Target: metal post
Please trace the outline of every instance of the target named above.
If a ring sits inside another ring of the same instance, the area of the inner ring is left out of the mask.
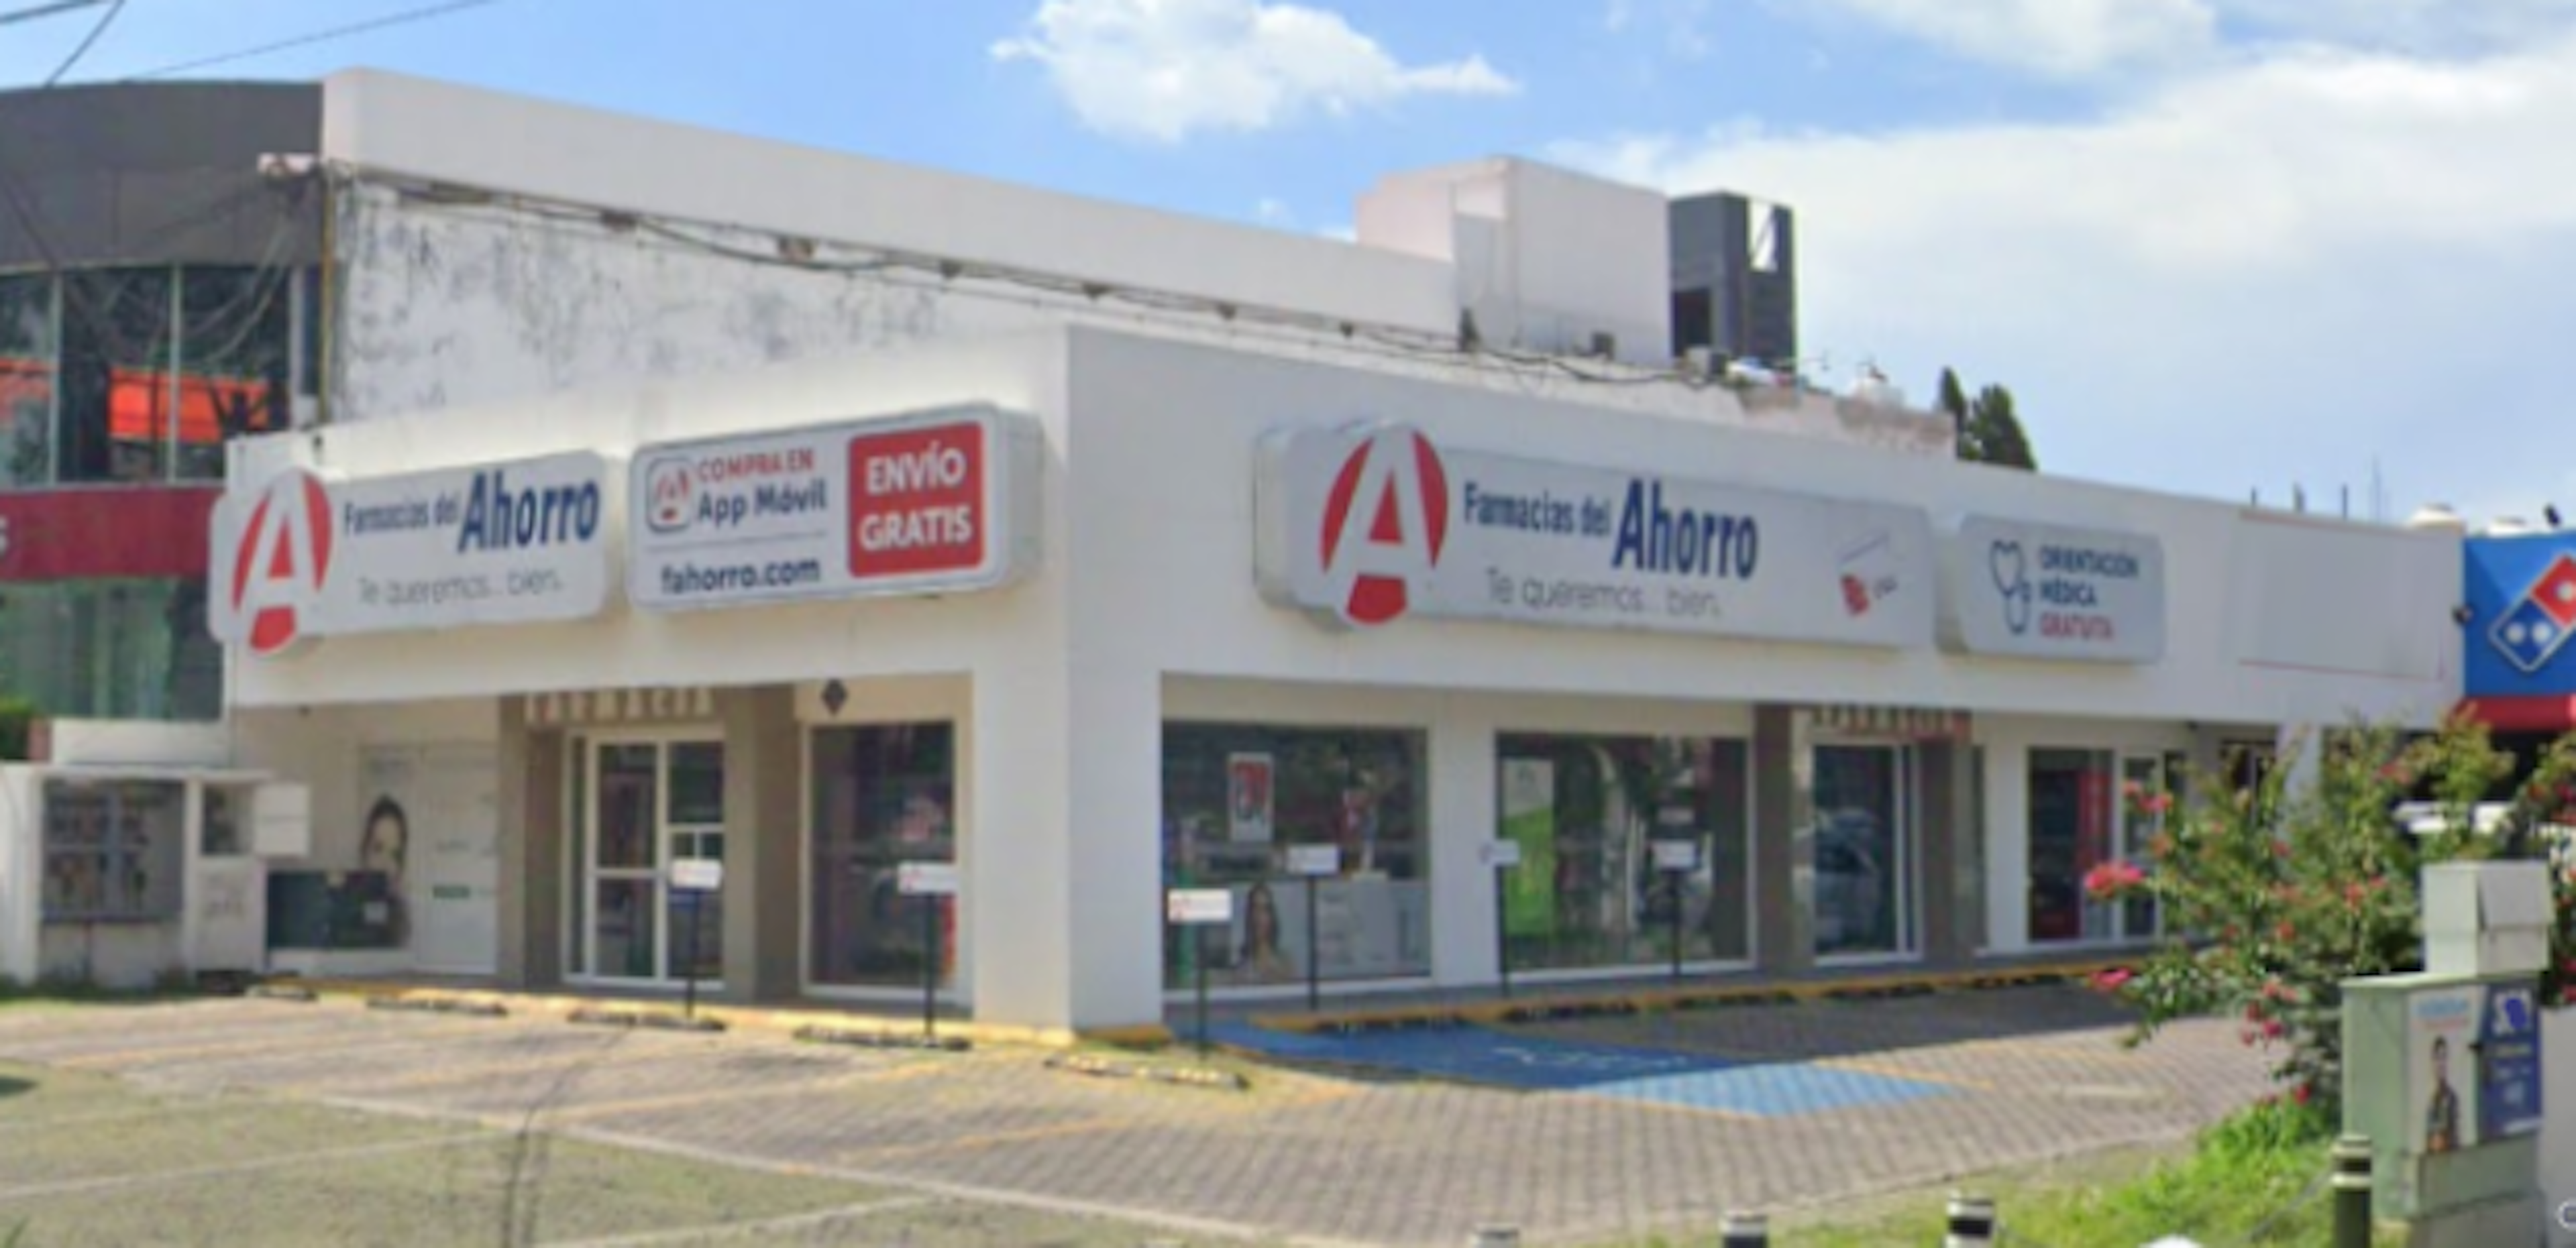
[[[1208,958],[1205,948],[1209,925],[1194,925],[1189,928],[1194,938],[1196,1033],[1198,1051],[1202,1060],[1206,1059],[1210,1050],[1209,1021]]]
[[[1310,1013],[1320,1011],[1319,912],[1317,877],[1308,874],[1305,878],[1307,1002]]]
[[[1675,870],[1667,873],[1670,884],[1670,908],[1669,925],[1671,948],[1671,977],[1678,982],[1683,978],[1683,911],[1685,907],[1685,889],[1686,872]]]
[[[1992,1248],[1996,1241],[1997,1219],[1994,1205],[1991,1200],[1964,1194],[1954,1194],[1948,1204],[1948,1227],[1944,1248]]]
[[[1495,867],[1492,871],[1495,912],[1495,932],[1500,980],[1501,996],[1507,1000],[1512,996],[1511,973],[1511,958],[1508,940],[1507,905],[1507,890],[1503,869]]]
[[[940,960],[939,919],[940,913],[939,898],[935,895],[925,895],[921,897],[923,917],[923,1034],[925,1040],[935,1039],[936,995]]]
[[[693,1020],[698,977],[699,952],[701,947],[700,925],[703,906],[703,897],[698,890],[684,890],[690,914],[684,976],[684,1019]]]
[[[2370,1248],[2372,1234],[2373,1164],[2372,1145],[2366,1137],[2345,1134],[2334,1146],[2332,1184],[2334,1199],[2332,1248]]]
[[[1760,1214],[1731,1213],[1726,1216],[1722,1229],[1721,1248],[1768,1248],[1767,1218]]]

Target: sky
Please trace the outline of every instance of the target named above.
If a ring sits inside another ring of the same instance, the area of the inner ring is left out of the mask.
[[[1347,233],[1354,199],[1384,173],[1488,155],[1520,155],[1675,192],[1724,188],[1788,204],[1798,213],[1803,339],[1813,373],[1838,386],[1872,362],[1922,402],[1944,367],[2012,389],[2046,472],[2282,505],[2300,487],[2314,510],[2369,512],[2376,473],[2392,519],[2434,500],[2479,518],[2576,509],[2576,416],[2552,379],[2576,352],[2576,0],[777,0],[490,0],[475,7],[189,71],[187,77],[310,78],[355,65],[391,69],[1300,232]],[[421,9],[436,0],[132,0],[65,80],[114,80]],[[41,83],[91,30],[94,12],[0,26],[0,84]]]

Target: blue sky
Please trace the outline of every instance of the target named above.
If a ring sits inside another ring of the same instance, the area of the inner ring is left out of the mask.
[[[2397,511],[2437,498],[2479,514],[2576,508],[2576,458],[2556,452],[2575,406],[2557,376],[2576,328],[2576,157],[2576,0],[981,0],[503,0],[478,9],[206,70],[205,76],[310,77],[353,65],[384,67],[1305,232],[1342,228],[1357,193],[1383,172],[1493,153],[1523,154],[1680,191],[1722,186],[1784,199],[1800,211],[1806,342],[1838,378],[1872,358],[1921,399],[1944,363],[2015,388],[2047,469],[2159,488],[2283,500],[2295,482],[2328,509],[2344,484],[2364,500],[2375,460]],[[132,0],[72,79],[115,78],[423,6],[428,0]],[[87,14],[0,27],[0,82],[40,80],[89,27]]]

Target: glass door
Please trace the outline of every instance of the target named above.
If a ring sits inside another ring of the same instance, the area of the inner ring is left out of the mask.
[[[586,751],[584,888],[588,918],[582,960],[584,973],[595,978],[657,982],[677,979],[693,961],[701,978],[712,978],[721,967],[721,912],[717,897],[675,896],[668,884],[669,863],[679,858],[723,858],[723,756],[721,743],[702,740],[609,740],[592,742]]]
[[[1909,753],[1905,747],[1881,744],[1817,745],[1813,751],[1814,863],[1814,951],[1820,959],[1900,956],[1913,952]]]

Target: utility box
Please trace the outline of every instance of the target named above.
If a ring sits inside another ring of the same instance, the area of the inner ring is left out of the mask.
[[[2366,1136],[2373,1145],[2374,1211],[2378,1217],[2409,1222],[2411,1248],[2485,1248],[2541,1242],[2546,1214],[2538,1177],[2544,1094],[2539,972],[2545,963],[2549,903],[2545,867],[2530,862],[2439,864],[2425,868],[2426,973],[2357,979],[2343,983],[2343,1110],[2345,1131]]]
[[[2422,872],[2427,974],[2469,976],[2538,975],[2547,965],[2552,907],[2547,864],[2540,862],[2468,862],[2429,865]]]

